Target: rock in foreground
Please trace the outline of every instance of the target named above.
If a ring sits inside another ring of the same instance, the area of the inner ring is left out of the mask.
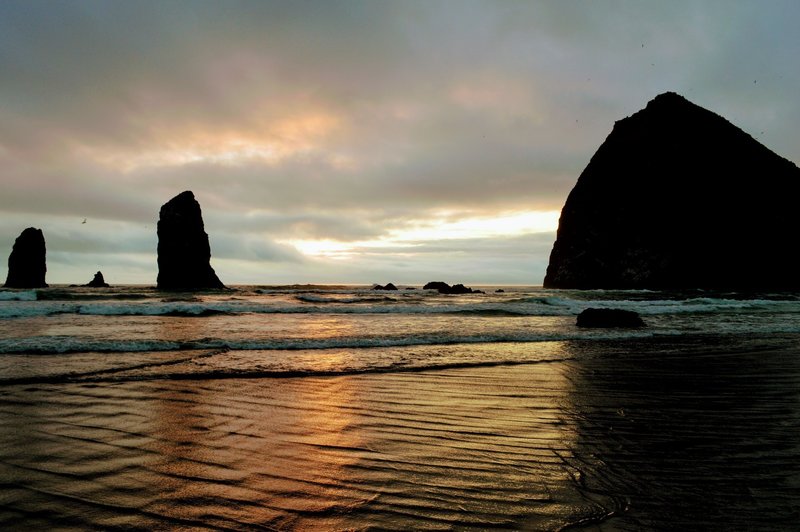
[[[644,327],[645,323],[636,312],[617,309],[610,309],[588,308],[583,311],[577,316],[577,327],[594,328],[611,328],[615,327],[630,328]]]
[[[40,229],[29,227],[22,232],[15,242],[8,260],[8,272],[6,281],[4,286],[10,288],[41,288],[49,286],[45,283],[46,269],[46,248],[43,233]]]
[[[98,271],[94,276],[93,280],[83,286],[88,287],[110,287],[110,285],[105,282],[102,272]]]
[[[172,199],[161,207],[158,225],[158,263],[159,269],[157,287],[163,290],[187,290],[220,289],[225,288],[210,265],[210,247],[208,237],[205,231],[200,206],[191,191],[185,191]]]
[[[544,283],[547,288],[608,289],[672,289],[691,288],[749,290],[800,290],[800,256],[793,245],[800,230],[800,212],[796,207],[800,192],[800,168],[774,153],[723,118],[692,103],[675,93],[665,93],[652,100],[644,109],[616,123],[612,132],[594,155],[564,204]]]

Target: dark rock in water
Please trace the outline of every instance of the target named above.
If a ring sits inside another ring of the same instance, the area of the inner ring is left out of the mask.
[[[453,286],[445,293],[454,294],[458,294],[471,293],[474,291],[470,288],[466,288],[463,284],[457,284]]]
[[[436,282],[430,282],[426,283],[423,287],[424,290],[436,290],[440,292],[446,293],[451,288],[449,284],[444,282],[438,281]]]
[[[610,309],[588,308],[581,312],[577,318],[577,326],[591,328],[611,328],[615,327],[628,328],[644,327],[645,323],[636,312],[617,309]]]
[[[450,290],[445,293],[452,294],[465,294],[469,293],[476,294],[483,294],[484,292],[480,290],[473,289],[468,287],[466,287],[462,284],[456,284],[450,288]]]
[[[374,290],[390,290],[388,291],[398,290],[398,288],[392,283],[388,283],[388,284],[384,286],[380,285],[376,285],[371,289]]]
[[[458,284],[451,286],[444,282],[436,281],[438,282],[430,282],[424,285],[423,289],[428,290],[436,290],[442,294],[450,294],[485,293],[482,291],[473,289],[466,287],[462,284]]]
[[[210,247],[208,237],[205,231],[200,206],[191,191],[185,191],[172,199],[161,207],[158,225],[158,262],[159,270],[157,288],[164,290],[184,290],[221,289],[225,288],[210,265]]]
[[[86,284],[85,287],[109,287],[110,285],[105,282],[102,272],[98,271],[94,276],[93,280]]]
[[[22,232],[15,242],[8,260],[8,272],[6,281],[4,286],[10,288],[41,288],[49,286],[45,283],[46,269],[46,248],[43,234],[40,229],[29,227]]]
[[[499,289],[495,290],[495,293],[505,293],[505,290],[503,289]]]
[[[586,167],[564,205],[544,284],[547,288],[666,289],[694,288],[747,290],[780,289],[800,289],[800,256],[793,245],[800,230],[800,213],[796,205],[800,192],[800,168],[774,153],[723,118],[692,103],[675,93],[665,93],[652,100],[644,109],[618,122]]]

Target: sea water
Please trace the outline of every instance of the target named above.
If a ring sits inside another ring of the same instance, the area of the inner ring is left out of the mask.
[[[128,286],[104,289],[58,287],[36,290],[0,290],[0,378],[5,382],[38,377],[76,379],[81,371],[105,370],[104,378],[112,378],[111,368],[128,378],[191,373],[200,379],[206,372],[215,377],[251,373],[324,371],[328,373],[428,368],[442,365],[513,362],[530,356],[538,342],[579,341],[682,337],[687,339],[722,338],[736,345],[757,338],[780,343],[781,338],[800,333],[800,295],[688,292],[547,290],[535,287],[483,287],[485,293],[446,295],[428,290],[377,291],[357,286],[236,287],[231,291],[185,294],[160,292],[148,287]],[[575,326],[575,316],[587,307],[624,309],[640,313],[648,326],[641,329],[583,329]],[[143,352],[161,361],[160,353],[214,349],[215,354],[201,364],[142,367]],[[519,355],[487,348],[496,344],[520,344]],[[78,365],[68,362],[88,353],[98,354],[93,366],[82,356]],[[452,345],[471,346],[466,355],[459,349],[444,349]],[[344,358],[328,356],[334,351],[348,353]],[[137,369],[127,368],[134,361]]]

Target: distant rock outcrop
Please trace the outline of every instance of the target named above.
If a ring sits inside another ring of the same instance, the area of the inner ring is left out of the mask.
[[[723,118],[692,103],[675,93],[664,93],[652,100],[644,109],[616,123],[612,132],[594,155],[564,205],[543,286],[553,288],[662,289],[691,288],[752,290],[800,288],[800,256],[794,246],[800,231],[800,168],[774,153]]]
[[[22,232],[15,242],[8,260],[8,272],[6,281],[4,286],[10,288],[41,288],[49,286],[45,283],[46,269],[46,248],[43,234],[40,229],[29,227]]]
[[[160,290],[187,290],[220,289],[225,288],[210,265],[210,247],[208,237],[205,231],[200,206],[191,191],[186,191],[173,198],[161,207],[157,230],[158,234],[158,263],[159,269],[157,285]]]
[[[450,290],[450,285],[444,282],[438,281],[430,282],[426,283],[423,287],[424,290],[436,290],[440,292]]]
[[[465,294],[470,293],[481,294],[485,292],[473,289],[466,287],[462,284],[457,284],[453,286],[441,281],[434,282],[429,282],[424,285],[423,289],[428,290],[436,290],[442,294]]]
[[[389,283],[385,285],[380,285],[378,284],[374,286],[373,286],[372,290],[378,290],[395,291],[399,289],[392,283]]]
[[[93,280],[83,286],[88,287],[110,287],[110,285],[105,282],[102,272],[98,271],[94,276]]]
[[[583,311],[578,315],[576,323],[578,327],[593,328],[612,328],[616,327],[627,328],[636,328],[645,326],[644,322],[636,312],[619,309],[611,309],[589,308]]]

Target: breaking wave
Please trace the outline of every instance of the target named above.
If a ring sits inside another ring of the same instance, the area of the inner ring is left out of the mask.
[[[0,295],[0,318],[12,318],[66,314],[121,316],[211,317],[220,315],[255,314],[294,314],[315,313],[338,314],[465,314],[490,317],[535,316],[574,316],[589,307],[631,310],[646,316],[743,312],[800,313],[800,302],[796,299],[728,299],[710,298],[638,300],[586,299],[553,297],[539,297],[485,302],[428,300],[406,301],[383,296],[332,297],[315,295],[296,295],[292,299],[275,301],[233,300],[167,300],[127,301],[114,299],[103,301],[76,301],[36,300],[36,291],[13,292],[4,290]]]
[[[333,297],[310,294],[298,295],[295,298],[300,301],[310,303],[320,303],[325,304],[329,303],[348,304],[371,303],[384,303],[397,301],[396,299],[386,296],[360,297]]]
[[[37,292],[34,290],[17,291],[7,290],[9,291],[0,291],[0,301],[33,301],[37,300]]]
[[[217,349],[250,351],[349,349],[449,345],[461,344],[528,343],[558,341],[577,339],[615,339],[644,338],[653,336],[652,332],[643,329],[633,330],[606,330],[559,332],[488,334],[424,334],[397,336],[345,337],[321,339],[310,338],[232,339],[203,338],[184,341],[173,341],[153,339],[136,339],[114,340],[84,339],[66,336],[36,336],[19,339],[0,339],[0,354],[57,354],[87,352],[148,352]]]
[[[523,360],[517,359],[446,361],[406,363],[391,363],[374,366],[349,366],[327,369],[301,368],[292,369],[280,368],[194,368],[175,371],[167,368],[203,358],[226,354],[223,350],[200,354],[185,360],[147,363],[125,366],[98,371],[45,374],[0,378],[0,386],[28,384],[49,384],[115,382],[161,380],[205,380],[228,379],[277,379],[311,377],[330,377],[374,374],[413,373],[444,370],[544,364],[568,361],[571,357],[547,357]]]

